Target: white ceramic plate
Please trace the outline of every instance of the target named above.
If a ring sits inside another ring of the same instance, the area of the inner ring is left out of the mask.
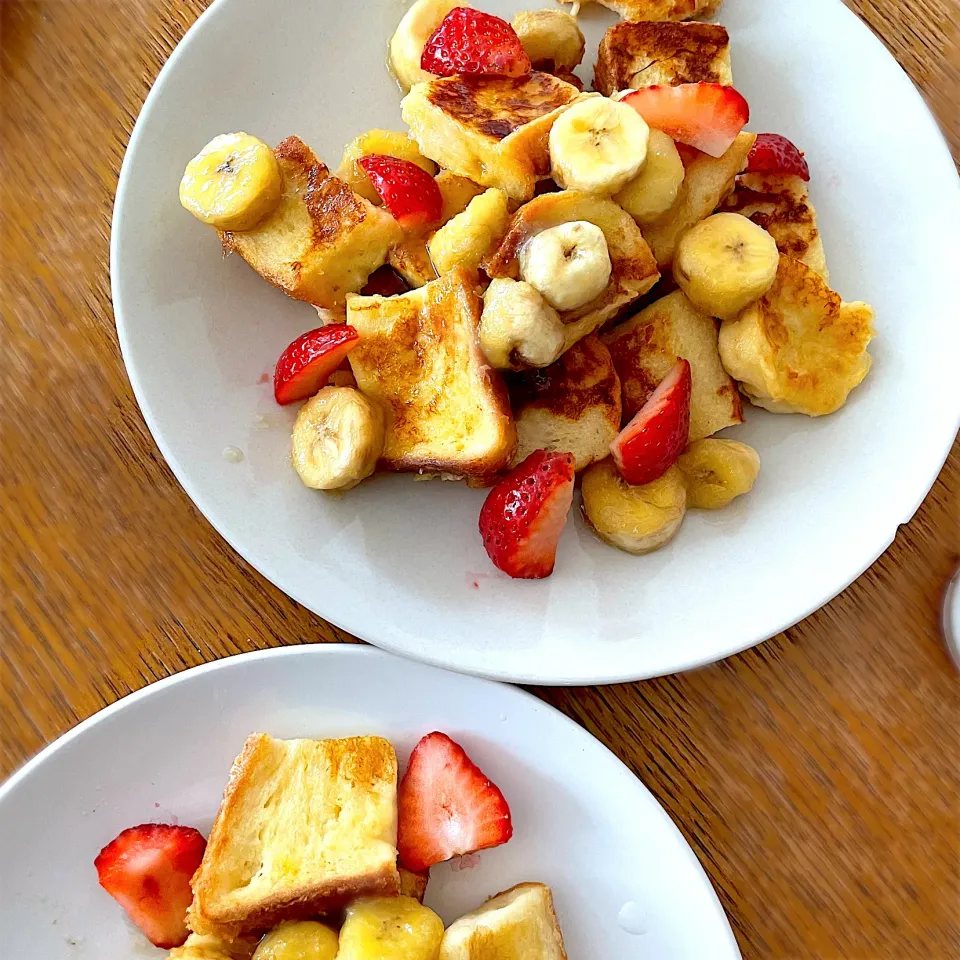
[[[4,957],[37,960],[98,960],[166,956],[149,945],[98,885],[92,859],[124,827],[147,821],[180,822],[209,830],[234,756],[250,731],[263,731],[279,737],[327,737],[377,733],[393,741],[402,763],[419,737],[437,728],[454,736],[503,791],[511,806],[515,835],[506,846],[433,868],[426,902],[449,923],[491,895],[527,879],[552,885],[571,960],[735,960],[741,956],[718,900],[699,863],[668,816],[630,771],[593,737],[557,711],[516,688],[441,671],[365,647],[317,645],[252,653],[187,671],[133,695],[96,715],[44,751],[0,790],[0,925]]]
[[[386,41],[406,5],[405,0],[367,0],[363,4],[316,0],[217,0],[172,56],[144,107],[124,163],[115,215],[112,251],[113,291],[121,347],[146,421],[175,473],[196,504],[240,554],[293,598],[342,627],[378,645],[457,670],[533,683],[590,683],[655,676],[721,658],[775,634],[827,602],[872,563],[916,509],[939,471],[958,425],[957,227],[960,205],[957,176],[944,142],[914,87],[882,46],[838,0],[730,0],[723,18],[732,35],[735,81],[752,105],[751,130],[783,132],[805,148],[834,285],[846,299],[868,299],[878,310],[873,372],[840,414],[817,420],[749,411],[749,423],[734,433],[760,450],[764,467],[755,492],[719,514],[692,513],[672,546],[645,559],[629,557],[598,542],[577,519],[564,532],[555,576],[543,582],[513,582],[491,568],[476,530],[483,493],[454,485],[383,476],[342,497],[322,496],[301,486],[287,459],[293,411],[277,409],[267,377],[285,344],[317,323],[311,307],[283,298],[236,257],[223,260],[215,236],[178,207],[177,188],[184,164],[215,133],[243,128],[274,143],[295,131],[334,167],[346,142],[368,127],[398,127],[400,96],[384,65]],[[582,16],[591,51],[614,16],[590,5]],[[550,0],[484,0],[483,7],[506,16]],[[223,459],[228,445],[244,451],[242,463]]]

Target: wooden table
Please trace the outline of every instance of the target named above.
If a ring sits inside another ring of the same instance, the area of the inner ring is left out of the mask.
[[[120,161],[137,112],[159,67],[206,3],[196,0],[4,0],[0,100],[3,358],[0,389],[0,596],[2,608],[2,776],[45,744],[107,703],[158,678],[218,657],[269,645],[351,639],[287,599],[228,548],[180,490],[144,426],[120,361],[110,301],[107,240]],[[960,956],[960,687],[937,636],[940,592],[957,562],[960,459],[957,449],[921,510],[877,563],[834,602],[790,632],[729,661],[684,676],[602,689],[554,689],[540,693],[590,730],[630,764],[678,823],[709,873],[729,914],[746,958],[945,960]],[[960,156],[957,37],[947,27],[960,19],[954,0],[860,0],[854,3],[929,96]]]

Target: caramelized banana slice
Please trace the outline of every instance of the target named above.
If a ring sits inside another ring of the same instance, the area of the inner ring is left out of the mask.
[[[678,460],[678,465],[687,482],[688,506],[697,509],[719,509],[725,507],[737,497],[747,493],[752,489],[759,474],[760,460],[758,453],[752,447],[740,442],[722,439],[708,438],[691,443]]]
[[[620,475],[612,460],[608,459],[589,467],[583,475],[582,490],[584,516],[590,527],[599,538],[623,551],[639,555],[657,550],[672,540],[681,526],[686,510],[687,491],[683,475],[675,464],[658,480],[642,486],[630,486]]]
[[[257,138],[245,133],[231,133],[218,136],[205,146],[187,165],[180,185],[179,194],[182,206],[203,222],[224,231],[243,231],[252,229],[279,205],[282,189],[282,179],[277,159],[269,146]]]
[[[314,921],[288,921],[281,924],[264,937],[253,956],[253,960],[335,960],[338,949],[338,937],[335,931],[324,924]]]
[[[346,911],[346,918],[340,934],[340,949],[337,955],[338,960],[386,960],[390,958],[407,958],[411,960],[437,960],[444,931],[443,921],[434,912],[410,897],[361,898],[353,901]]]

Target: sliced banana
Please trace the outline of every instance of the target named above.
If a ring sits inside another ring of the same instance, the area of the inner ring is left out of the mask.
[[[573,221],[554,226],[531,237],[521,249],[519,255],[520,272],[523,279],[536,288],[551,306],[560,311],[575,310],[597,298],[608,287],[612,272],[612,264],[605,236],[599,227],[588,221]]]
[[[552,66],[552,71],[571,71],[581,63],[585,52],[585,39],[574,16],[559,10],[543,9],[521,12],[514,17],[512,25],[520,40],[523,47],[535,69],[542,65]]]
[[[346,147],[336,176],[347,183],[354,191],[375,205],[382,205],[382,199],[373,187],[358,161],[364,157],[377,154],[394,157],[412,162],[434,177],[437,173],[437,165],[421,154],[416,142],[405,133],[380,129],[372,129],[358,136]]]
[[[552,178],[563,188],[610,196],[619,191],[638,174],[645,161],[649,138],[649,129],[645,121],[628,105],[597,96],[580,101],[561,114],[551,129],[549,139]]]
[[[294,425],[292,440],[292,462],[304,485],[321,490],[348,490],[373,473],[384,446],[384,419],[381,409],[357,390],[346,387],[326,386],[300,409]]]
[[[473,269],[479,267],[481,261],[494,250],[506,232],[510,221],[509,201],[506,193],[492,187],[470,201],[465,210],[455,216],[435,233],[428,243],[430,257],[437,272],[441,276],[460,265]]]
[[[427,41],[445,17],[456,7],[471,5],[460,0],[417,0],[401,20],[390,42],[389,49],[389,62],[394,73],[406,93],[414,84],[431,80],[434,76],[421,68],[421,57]]]
[[[709,438],[692,442],[680,457],[677,463],[687,482],[688,507],[711,510],[725,507],[737,497],[747,493],[752,489],[760,471],[760,457],[756,450],[744,443],[723,439]]]
[[[214,138],[187,165],[180,184],[179,195],[182,206],[200,220],[221,230],[239,232],[252,229],[279,205],[283,184],[279,165],[272,149],[256,137],[241,132],[221,135]]]
[[[636,177],[612,198],[641,225],[652,222],[668,211],[675,203],[685,175],[685,169],[675,142],[666,134],[659,130],[651,128],[645,163]]]
[[[721,319],[732,319],[765,294],[773,284],[779,264],[779,253],[776,242],[768,232],[742,215],[734,213],[719,213],[705,219],[686,232],[680,239],[674,259],[673,272],[675,280],[690,300],[703,312]]]
[[[582,492],[584,517],[599,538],[628,553],[645,554],[663,547],[675,536],[681,525],[686,511],[687,492],[683,474],[675,464],[657,481],[641,486],[630,486],[621,476],[612,460],[606,459],[589,467],[583,475]]]
[[[484,296],[484,304],[478,335],[480,346],[490,364],[497,369],[518,369],[549,366],[561,356],[565,342],[565,328],[557,313],[533,286],[526,282],[505,278],[493,279]]]
[[[276,927],[261,940],[251,960],[335,960],[338,950],[338,935],[332,928],[316,921],[285,921]]]

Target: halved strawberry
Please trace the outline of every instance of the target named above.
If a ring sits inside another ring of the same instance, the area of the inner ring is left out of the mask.
[[[505,20],[472,8],[456,7],[448,14],[427,41],[421,57],[421,69],[440,76],[467,75],[500,75],[514,77],[527,76],[531,71],[531,63],[514,28]]]
[[[320,390],[359,340],[359,335],[355,328],[346,324],[331,324],[307,332],[288,345],[279,358],[274,375],[274,390],[277,403],[284,405],[311,397]]]
[[[398,788],[398,853],[401,864],[411,871],[421,871],[453,857],[497,846],[508,841],[513,833],[509,807],[501,792],[470,759],[462,747],[445,734],[434,732],[422,738],[412,751],[406,772]]]
[[[100,852],[95,861],[100,884],[124,909],[132,920],[146,935],[155,946],[168,949],[182,945],[187,938],[186,913],[192,899],[191,879],[201,862],[206,845],[205,837],[193,828],[162,824],[142,824],[123,831]]]
[[[443,201],[440,190],[434,178],[420,167],[409,161],[384,155],[369,155],[361,158],[358,162],[388,210],[403,228],[408,231],[420,230],[440,220]]]
[[[514,578],[540,579],[553,573],[558,543],[572,502],[575,476],[573,455],[566,453],[549,453],[540,449],[530,455],[490,491],[480,513],[479,527],[485,548],[493,564]]]
[[[795,175],[806,181],[810,181],[810,171],[803,153],[787,138],[778,134],[759,134],[748,158],[747,173],[764,173],[780,175]]]
[[[629,484],[639,486],[652,482],[662,476],[677,460],[689,441],[690,406],[692,382],[690,364],[686,359],[678,361],[641,409],[611,444],[611,453],[620,473]]]
[[[633,91],[623,96],[622,100],[634,108],[651,127],[661,130],[676,140],[694,147],[714,157],[720,157],[726,152],[749,120],[749,105],[743,96],[732,87],[708,83],[691,83],[672,86],[657,85]]]

